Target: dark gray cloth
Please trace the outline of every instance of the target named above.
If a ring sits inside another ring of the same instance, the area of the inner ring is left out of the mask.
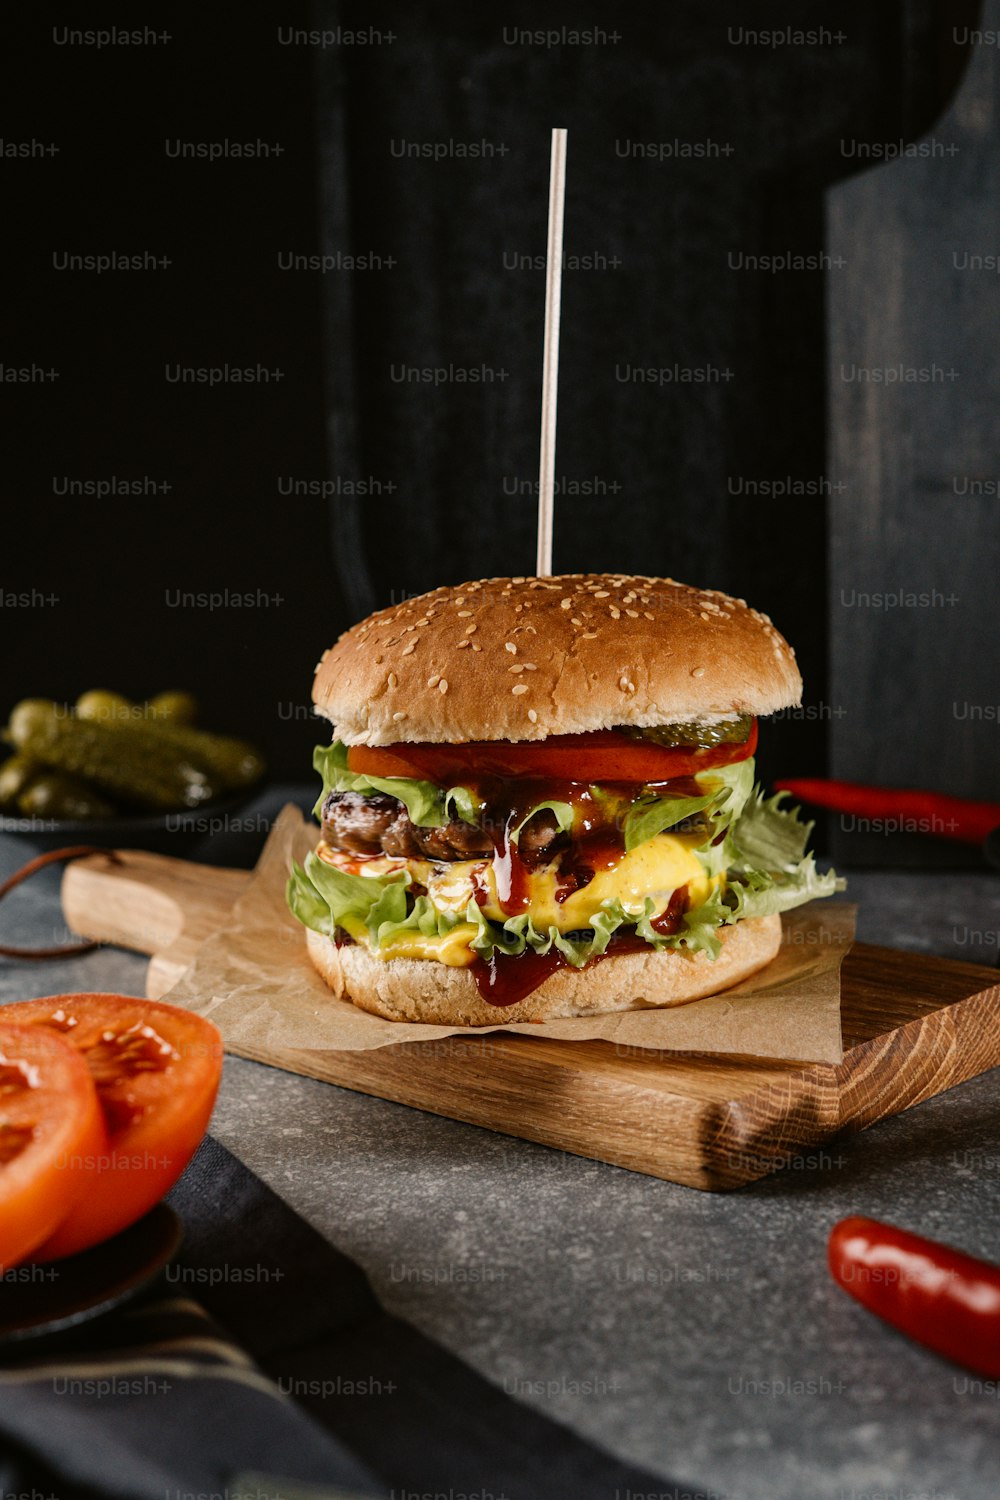
[[[259,1500],[314,1494],[336,1496],[477,1495],[483,1500],[610,1500],[625,1493],[696,1493],[630,1467],[501,1392],[438,1344],[381,1308],[360,1268],[336,1250],[221,1145],[209,1137],[170,1198],[187,1229],[180,1255],[143,1301],[94,1323],[72,1346],[0,1364],[0,1482],[5,1493],[32,1491],[69,1500],[95,1493],[147,1500],[182,1500],[193,1494]]]

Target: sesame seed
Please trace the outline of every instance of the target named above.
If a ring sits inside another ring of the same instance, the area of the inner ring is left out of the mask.
[[[513,642],[507,641],[505,644],[505,649],[512,654],[517,654],[517,646]]]
[[[395,689],[399,683],[396,674],[393,672],[389,672],[387,680],[387,684],[390,689]]]
[[[426,617],[420,619],[416,621],[416,626],[421,627],[426,626],[430,622]]]
[[[691,671],[691,676],[695,678],[699,678],[705,675],[705,668],[701,667],[697,667]]]
[[[392,716],[394,721],[398,721],[403,719],[407,716],[406,711],[396,711]]]
[[[653,621],[654,617],[652,613],[648,611],[644,611],[644,617],[648,620]]]
[[[472,617],[473,611],[469,610],[459,610],[458,613],[459,617],[463,618],[467,618]]]
[[[472,644],[472,648],[474,652],[479,652],[482,648],[480,644],[473,642]],[[465,641],[460,644],[467,644]]]
[[[447,679],[441,678],[437,688],[442,695],[448,692],[448,684]]]
[[[610,597],[609,591],[605,590],[597,590],[594,594],[594,598],[606,598]]]
[[[565,610],[571,609],[572,601],[570,597],[565,597],[561,600],[560,607]]]
[[[620,619],[621,611],[617,607],[612,605],[608,608],[613,619]]]
[[[512,693],[516,695],[526,693],[528,690],[528,686],[522,683],[518,683],[512,689]]]
[[[433,674],[427,681],[427,685],[430,689],[434,687],[440,682],[440,674]]]
[[[461,639],[457,644],[458,649],[468,648],[472,643],[467,639]],[[478,647],[475,649],[479,649]]]
[[[640,616],[637,611],[630,609],[626,609],[625,613],[629,618],[636,619]]]
[[[477,628],[476,624],[474,623],[466,627],[465,635],[471,635],[476,632]]]
[[[584,632],[580,639],[597,639],[597,632]]]
[[[524,664],[513,664],[508,669],[509,672],[518,674],[524,671]]]
[[[702,610],[700,613],[700,618],[705,621],[710,621],[710,616],[706,611]]]
[[[412,639],[402,650],[401,655],[409,655],[414,651],[418,643],[416,639]]]
[[[528,716],[529,720],[533,723],[537,722],[537,712],[533,708],[528,710]]]
[[[537,665],[533,663],[524,663],[523,665],[525,671],[532,671],[537,670]]]
[[[571,617],[571,624],[577,627],[582,626],[583,621],[576,617]]]

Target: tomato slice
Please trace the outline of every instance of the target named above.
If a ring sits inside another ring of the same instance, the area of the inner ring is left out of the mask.
[[[90,993],[62,995],[15,1003],[4,1008],[13,1020],[70,1044],[88,1070],[105,1123],[108,1145],[96,1160],[83,1195],[37,1252],[40,1259],[55,1259],[82,1250],[125,1229],[152,1208],[179,1177],[205,1134],[221,1075],[223,1048],[221,1034],[211,1022],[178,1007],[119,995]]]
[[[86,1190],[89,1169],[106,1149],[105,1129],[95,1087],[84,1060],[63,1038],[35,1027],[8,1023],[5,1014],[20,1007],[11,1005],[0,1020],[0,1272],[20,1262],[46,1240],[74,1208]]]
[[[665,747],[612,730],[576,735],[551,736],[542,741],[520,742],[493,741],[458,744],[401,743],[387,747],[349,746],[347,764],[351,772],[376,776],[427,779],[447,787],[486,776],[555,779],[590,783],[615,782],[654,784],[747,759],[756,752],[757,724],[755,719],[746,742],[702,748],[688,746]]]

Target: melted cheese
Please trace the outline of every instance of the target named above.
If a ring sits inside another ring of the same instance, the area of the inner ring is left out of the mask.
[[[476,956],[470,945],[477,931],[473,924],[460,923],[448,933],[440,936],[425,936],[418,932],[397,934],[376,948],[372,944],[367,928],[358,918],[347,916],[342,919],[342,925],[352,938],[379,959],[407,958],[437,961],[451,967],[470,966]]]
[[[709,894],[713,884],[689,846],[681,838],[662,834],[624,855],[613,868],[598,871],[592,880],[561,903],[556,900],[558,873],[551,866],[536,871],[529,877],[530,911],[534,925],[540,931],[552,926],[566,932],[588,927],[605,902],[617,900],[630,915],[642,916],[648,896],[654,900],[654,916],[665,910],[675,889],[688,884],[690,904],[700,904]],[[502,923],[506,916],[498,902],[492,863],[431,866],[432,872],[425,881],[431,901],[446,910],[463,911],[472,895],[472,871],[479,871],[479,882],[487,897],[482,907],[485,917]]]
[[[543,932],[551,925],[564,932],[587,928],[604,902],[618,900],[626,911],[637,918],[643,914],[647,897],[654,901],[653,917],[665,910],[675,889],[688,885],[690,907],[702,903],[725,877],[708,877],[687,840],[663,833],[625,854],[613,868],[596,872],[592,881],[560,903],[556,898],[557,874],[554,868],[543,868],[529,875],[530,911],[535,928]],[[425,887],[432,903],[440,910],[463,915],[477,888],[486,896],[481,910],[487,918],[502,923],[507,915],[498,904],[492,861],[483,860],[442,863],[389,857],[357,860],[320,845],[319,856],[355,875],[384,876],[406,868],[415,884]],[[461,923],[443,937],[426,937],[419,933],[397,935],[377,949],[372,949],[364,923],[348,918],[343,925],[353,938],[381,958],[404,957],[432,959],[454,967],[468,965],[475,956],[469,945],[477,930],[471,923]]]

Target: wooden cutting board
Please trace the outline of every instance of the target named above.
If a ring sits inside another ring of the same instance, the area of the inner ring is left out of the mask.
[[[725,1190],[759,1178],[841,1132],[861,1129],[1000,1064],[1000,973],[989,968],[857,943],[842,966],[842,1015],[845,1055],[839,1066],[762,1063],[672,1052],[622,1056],[605,1041],[570,1042],[497,1032],[365,1051],[244,1055],[336,1084],[697,1188]],[[167,991],[190,962],[202,940],[220,925],[250,878],[249,872],[213,868],[159,855],[127,851],[114,866],[102,855],[75,862],[64,872],[63,910],[72,931],[150,954],[146,993],[153,999]]]

